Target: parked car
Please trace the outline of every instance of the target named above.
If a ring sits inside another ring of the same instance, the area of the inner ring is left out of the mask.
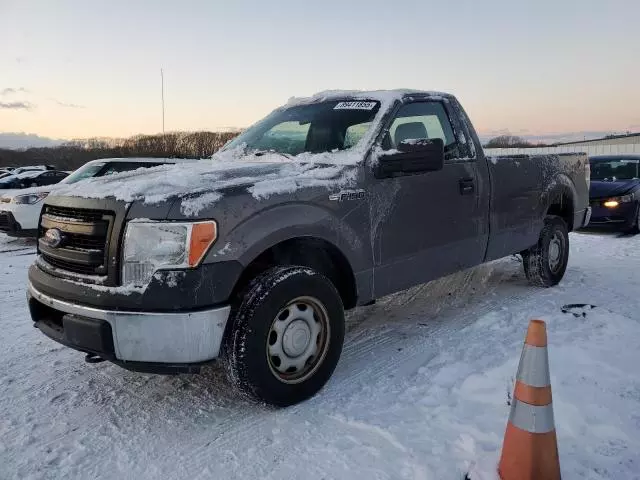
[[[13,173],[5,178],[0,179],[0,190],[15,189],[20,189],[30,187],[35,187],[57,183],[69,175],[66,172],[54,170],[28,170],[17,173]]]
[[[0,189],[0,231],[12,236],[21,237],[36,236],[42,201],[48,194],[61,186],[67,186],[88,178],[99,177],[116,173],[166,164],[171,164],[185,160],[171,159],[145,158],[115,158],[90,161],[69,175],[57,184],[20,190],[15,190],[3,195]],[[43,176],[50,172],[45,172]]]
[[[608,156],[594,156],[590,158],[591,170],[590,201],[593,212],[589,226],[611,226],[627,232],[640,232],[640,155],[610,155]]]
[[[39,228],[38,257],[29,270],[29,306],[35,326],[53,340],[86,353],[89,362],[108,360],[128,369],[159,373],[198,372],[201,366],[222,356],[234,385],[253,398],[283,407],[314,395],[330,377],[340,357],[345,330],[343,310],[370,303],[383,296],[486,262],[521,252],[526,275],[533,285],[551,287],[563,279],[569,256],[569,232],[588,223],[588,159],[584,153],[540,156],[485,157],[477,136],[458,101],[449,94],[408,91],[385,92],[328,92],[289,102],[227,144],[213,159],[187,171],[179,166],[158,167],[144,177],[134,173],[87,181],[75,188],[62,188],[45,199]]]
[[[55,170],[57,169],[53,166],[49,165],[37,165],[33,166],[25,166],[12,168],[11,172],[14,174],[17,174],[29,171],[38,171],[51,170]]]

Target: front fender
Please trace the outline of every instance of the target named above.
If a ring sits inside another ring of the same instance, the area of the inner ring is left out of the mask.
[[[247,266],[263,252],[284,241],[304,237],[311,237],[325,240],[340,250],[346,258],[355,273],[366,268],[367,260],[365,244],[354,228],[329,209],[313,204],[301,202],[292,202],[268,207],[257,212],[240,222],[222,238],[207,255],[205,262],[214,262],[232,260],[239,261],[243,266]]]

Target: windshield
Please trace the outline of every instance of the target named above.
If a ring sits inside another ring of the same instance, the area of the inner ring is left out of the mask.
[[[76,170],[59,183],[64,184],[71,184],[87,178],[91,178],[104,167],[105,163],[99,162],[101,163],[88,163]]]
[[[591,179],[599,181],[609,181],[628,180],[640,178],[640,160],[632,159],[613,159],[606,161],[597,160],[595,161],[591,161]]]
[[[376,114],[380,107],[380,101],[329,101],[325,102],[296,106],[278,110],[248,129],[225,146],[224,150],[240,147],[255,151],[271,151],[288,155],[297,155],[304,152],[317,153],[348,149],[356,145],[369,129]]]
[[[11,183],[18,178],[16,175],[11,175],[0,179],[0,186],[2,185],[6,185]]]

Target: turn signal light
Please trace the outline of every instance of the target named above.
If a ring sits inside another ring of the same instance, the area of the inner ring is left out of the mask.
[[[615,208],[619,206],[619,202],[615,200],[604,201],[604,206],[608,208]]]
[[[194,224],[191,231],[189,255],[189,266],[193,267],[199,264],[205,254],[211,245],[216,240],[217,234],[217,226],[215,222],[205,222]]]

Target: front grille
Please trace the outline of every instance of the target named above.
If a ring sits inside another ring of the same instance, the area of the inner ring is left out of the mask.
[[[49,265],[58,269],[85,275],[103,276],[107,274],[107,264],[109,239],[114,216],[113,212],[107,211],[73,208],[45,205],[41,220],[38,246],[43,260]],[[59,245],[54,245],[46,238],[47,230],[57,229],[61,240]]]
[[[9,226],[9,216],[6,214],[0,214],[0,227],[8,228]]]
[[[84,265],[54,258],[43,254],[43,256],[46,262],[53,267],[75,273],[79,273],[85,275],[95,275],[95,267],[88,265]]]
[[[93,222],[102,220],[104,215],[113,215],[113,213],[99,210],[83,209],[47,205],[45,208],[45,213],[54,216],[64,218],[68,218],[74,221],[83,222]]]

